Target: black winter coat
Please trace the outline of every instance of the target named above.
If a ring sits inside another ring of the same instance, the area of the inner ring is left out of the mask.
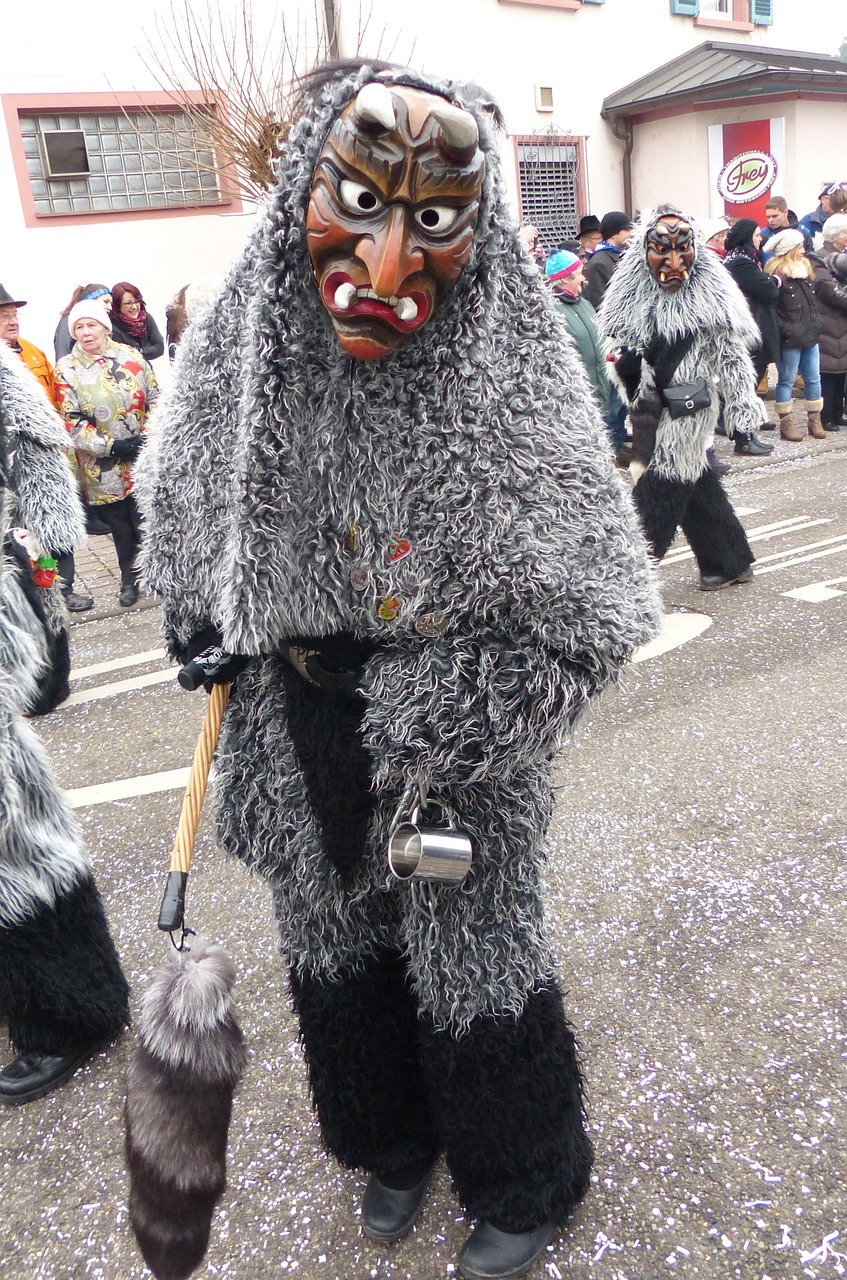
[[[140,350],[145,359],[149,362],[163,355],[164,351],[164,340],[155,322],[148,313],[147,317],[146,332],[143,338],[136,338],[113,319],[112,326],[112,336],[114,341]]]
[[[779,361],[781,353],[780,332],[777,313],[780,289],[777,279],[764,273],[753,258],[737,256],[726,261],[725,265],[743,294],[762,336],[761,347],[754,357],[768,363]]]
[[[586,282],[582,296],[597,310],[601,304],[612,277],[622,258],[622,252],[617,252],[613,249],[598,249],[589,258],[585,268],[585,276]]]
[[[821,253],[809,256],[815,271],[814,288],[822,325],[820,341],[820,368],[822,373],[847,373],[847,283],[841,281],[833,272],[830,264],[835,252],[831,243],[824,243]]]
[[[787,277],[783,279],[783,284],[779,291],[777,311],[782,347],[804,349],[817,344],[821,333],[821,322],[813,285],[808,279]]]

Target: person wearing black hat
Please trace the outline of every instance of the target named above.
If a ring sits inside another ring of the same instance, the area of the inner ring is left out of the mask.
[[[32,343],[20,337],[18,310],[27,305],[26,300],[15,300],[2,283],[0,285],[0,340],[6,343],[40,382],[51,403],[56,407],[56,396],[52,366],[44,353]]]
[[[600,228],[600,222],[595,215],[590,214],[584,216],[580,219],[577,237],[580,248],[580,255],[585,261],[592,255],[603,238]]]
[[[613,211],[605,214],[599,224],[601,239],[592,254],[586,269],[586,284],[584,295],[596,310],[600,306],[609,283],[632,237],[634,224],[627,214],[619,211]]]
[[[634,224],[627,214],[619,211],[605,213],[599,225],[602,238],[586,264],[585,274],[586,284],[582,295],[596,311],[600,305],[610,282],[632,237]],[[628,461],[625,451],[627,437],[626,428],[627,408],[620,396],[616,385],[612,384],[610,391],[610,405],[605,420],[615,454],[625,465]]]

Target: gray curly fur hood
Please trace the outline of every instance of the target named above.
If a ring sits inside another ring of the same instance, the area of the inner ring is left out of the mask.
[[[698,243],[687,283],[675,293],[661,288],[647,264],[645,237],[655,218],[647,214],[641,220],[632,241],[612,279],[598,313],[598,327],[615,346],[626,346],[642,353],[657,336],[672,344],[692,334],[695,342],[681,362],[671,382],[681,383],[704,377],[713,389],[710,408],[674,421],[666,410],[661,416],[651,468],[669,478],[695,481],[706,467],[705,451],[717,422],[721,397],[724,403],[724,418],[728,434],[754,432],[764,418],[762,407],[755,394],[756,379],[749,352],[761,343],[761,335],[742,293],[717,255]],[[645,380],[651,377],[645,365]]]
[[[473,256],[462,277],[430,323],[391,357],[375,362],[354,361],[341,351],[316,289],[304,235],[312,172],[327,132],[339,111],[373,75],[366,71],[327,86],[291,136],[271,205],[219,296],[191,328],[176,366],[174,382],[150,422],[151,448],[138,469],[139,495],[152,527],[144,558],[149,584],[166,595],[175,629],[184,639],[197,621],[217,621],[232,651],[255,653],[275,647],[286,634],[319,635],[345,628],[372,633],[373,621],[351,593],[336,540],[370,513],[377,534],[411,536],[420,573],[402,587],[407,606],[391,637],[410,634],[412,620],[425,609],[442,609],[473,628],[505,622],[567,646],[576,641],[572,605],[555,595],[576,586],[578,563],[601,579],[611,572],[628,599],[627,622],[615,640],[626,651],[651,628],[655,604],[649,577],[635,578],[621,565],[638,563],[641,545],[605,448],[580,365],[538,275],[520,248],[500,190],[495,138],[479,95],[403,71],[396,80],[440,92],[475,112],[490,165]],[[619,552],[602,562],[584,554],[569,531],[579,507]],[[527,582],[521,617],[514,616],[515,584],[504,590],[502,570],[507,563]],[[209,443],[212,475],[199,474]],[[177,473],[188,482],[174,495],[170,479]],[[170,488],[165,512],[155,485]],[[213,572],[185,573],[186,560]],[[568,575],[555,566],[568,554]],[[211,499],[217,519],[204,518]]]
[[[536,268],[523,251],[502,194],[491,109],[480,91],[397,70],[393,81],[438,93],[475,114],[488,165],[473,255],[459,280],[426,326],[392,354],[373,363],[352,359],[340,348],[318,294],[306,246],[305,220],[314,166],[334,117],[376,73],[367,67],[329,82],[311,102],[290,138],[270,206],[215,300],[191,323],[136,471],[136,490],[146,521],[144,568],[148,584],[165,598],[166,630],[175,651],[204,623],[219,624],[230,651],[269,655],[289,637],[349,632],[378,642],[360,685],[366,704],[362,730],[380,800],[368,856],[348,894],[319,856],[320,836],[285,728],[285,702],[274,657],[264,658],[235,685],[218,755],[218,817],[221,842],[274,883],[283,947],[294,964],[331,976],[394,937],[398,896],[387,887],[383,848],[399,796],[412,778],[425,774],[486,848],[474,893],[433,896],[437,909],[402,894],[416,991],[438,1022],[466,1022],[482,1008],[520,1008],[525,993],[550,966],[535,889],[540,845],[549,810],[544,770],[585,702],[614,678],[635,647],[654,636],[660,614],[657,591],[630,498],[617,475],[586,376]],[[355,525],[358,555],[372,570],[368,591],[355,590],[344,539]],[[481,912],[522,923],[502,932],[494,958]],[[435,610],[447,621],[445,634],[425,640],[414,622]],[[385,563],[385,548],[392,535],[409,539],[412,552],[396,564]],[[380,621],[375,605],[386,594],[403,599],[396,622]]]
[[[18,924],[46,906],[88,872],[76,825],[57,786],[39,738],[18,714],[33,698],[40,666],[44,659],[43,638],[16,581],[17,567],[0,556],[0,826],[0,928]],[[71,549],[83,536],[82,512],[64,453],[68,435],[37,381],[5,344],[0,341],[0,536],[11,522],[30,529],[49,550]],[[45,598],[45,608],[60,617],[63,608],[56,585]]]

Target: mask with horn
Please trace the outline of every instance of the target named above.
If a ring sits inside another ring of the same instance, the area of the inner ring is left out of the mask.
[[[697,252],[695,232],[689,220],[680,211],[664,205],[658,210],[656,215],[648,226],[645,237],[646,260],[654,277],[662,289],[672,293],[682,288],[688,279]]]
[[[473,115],[436,95],[407,87],[376,81],[365,85],[334,122],[319,157],[312,182],[307,221],[308,247],[320,293],[342,347],[355,358],[374,359],[389,354],[425,324],[459,276],[471,254],[485,172],[485,157],[479,146],[479,131]]]

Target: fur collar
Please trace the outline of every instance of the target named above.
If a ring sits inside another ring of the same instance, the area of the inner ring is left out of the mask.
[[[673,342],[693,332],[702,334],[731,328],[750,350],[760,342],[760,335],[743,295],[719,258],[698,243],[688,282],[676,292],[669,292],[661,288],[653,276],[646,259],[645,236],[646,224],[642,221],[610,284],[599,312],[600,329],[622,344],[641,351],[657,336]]]

